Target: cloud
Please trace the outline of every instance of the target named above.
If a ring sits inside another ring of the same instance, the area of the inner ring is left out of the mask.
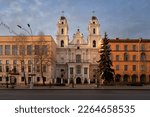
[[[38,32],[42,31],[46,34],[51,34],[55,39],[55,36],[57,28],[57,22],[59,18],[62,14],[61,11],[64,10],[65,12],[64,14],[68,20],[69,26],[69,35],[71,39],[74,32],[75,33],[78,26],[79,26],[81,31],[84,35],[84,37],[87,37],[88,30],[87,29],[89,21],[92,15],[92,11],[95,10],[95,14],[99,20],[101,25],[101,34],[103,35],[105,31],[109,33],[111,38],[120,37],[126,38],[127,37],[138,37],[141,32],[141,36],[146,38],[150,36],[148,32],[150,25],[149,20],[150,22],[150,14],[149,16],[150,7],[149,0],[139,0],[139,2],[136,2],[136,0],[113,0],[113,2],[108,0],[94,0],[96,1],[86,0],[77,1],[75,0],[0,0],[1,7],[0,8],[0,19],[4,21],[7,24],[15,31],[19,33],[21,31],[16,25],[18,24],[26,28],[28,28],[26,24],[29,23],[32,27],[33,32],[35,35],[39,33]],[[0,27],[0,35],[7,35],[9,34],[7,30],[2,27]]]

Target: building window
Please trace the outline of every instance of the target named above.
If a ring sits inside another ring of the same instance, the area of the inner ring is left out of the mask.
[[[73,67],[70,67],[70,74],[73,74]]]
[[[141,65],[141,71],[145,71],[145,66],[143,65]]]
[[[5,55],[10,55],[10,45],[5,45]]]
[[[48,53],[48,49],[47,45],[42,45],[42,53],[43,55],[47,55]]]
[[[81,67],[82,66],[78,65],[76,67],[76,72],[77,74],[81,74]]]
[[[37,65],[37,72],[40,72],[40,67],[41,66]]]
[[[20,51],[20,55],[25,55],[25,45],[20,45],[19,50]]]
[[[61,32],[61,34],[64,34],[64,29],[62,27]]]
[[[64,42],[65,41],[61,40],[61,47],[64,47]]]
[[[43,65],[43,72],[47,72],[46,67],[46,65]]]
[[[96,42],[97,41],[93,40],[93,47],[96,47]]]
[[[21,77],[21,82],[24,82],[25,78],[23,77]]]
[[[135,63],[136,59],[136,55],[133,55],[133,60]]]
[[[40,46],[39,45],[35,45],[35,55],[39,55],[40,53],[39,54],[40,50]]]
[[[136,71],[136,65],[133,65],[132,68],[133,71]]]
[[[0,45],[0,55],[3,55],[3,45]]]
[[[119,61],[119,55],[116,55],[116,61]]]
[[[64,69],[59,70],[62,72],[64,72]]]
[[[120,50],[119,45],[116,45],[116,51],[119,51]]]
[[[133,51],[136,51],[136,45],[133,45],[132,48]]]
[[[37,77],[37,82],[40,82],[40,77]]]
[[[3,72],[3,69],[1,64],[0,67],[0,72]]]
[[[80,49],[79,45],[77,48],[78,49]]]
[[[2,81],[2,77],[0,77],[0,81]]]
[[[146,60],[146,56],[145,53],[141,53],[140,59],[141,61],[145,61]]]
[[[13,60],[13,64],[16,65],[17,65],[17,60]]]
[[[79,63],[81,62],[81,55],[77,54],[76,57],[76,62]]]
[[[28,66],[28,72],[31,72],[31,66]]]
[[[9,72],[9,66],[6,66],[6,72]]]
[[[96,34],[96,30],[97,29],[93,28],[93,34]]]
[[[27,55],[32,55],[32,45],[27,45]]]
[[[2,60],[0,60],[0,65],[2,65]]]
[[[17,71],[17,67],[15,66],[13,66],[13,72],[16,73]]]
[[[124,65],[124,71],[127,71],[128,69],[128,65]]]
[[[9,63],[9,60],[6,60],[6,65],[10,64]]]
[[[128,54],[126,53],[124,53],[124,61],[128,61]]]
[[[109,55],[110,60],[112,60],[113,56],[112,58],[112,54]]]
[[[17,55],[18,50],[18,46],[16,45],[12,45],[12,55]]]
[[[87,74],[88,70],[88,68],[84,68],[84,74]]]
[[[116,65],[116,70],[119,70],[119,65]]]
[[[128,45],[124,45],[124,51],[128,51]]]
[[[144,44],[142,44],[140,50],[143,51],[145,50]]]
[[[45,82],[46,81],[46,77],[43,77],[43,81]]]
[[[28,65],[31,65],[32,63],[32,61],[30,60],[28,60]]]

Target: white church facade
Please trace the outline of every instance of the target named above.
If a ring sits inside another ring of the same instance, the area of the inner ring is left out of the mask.
[[[99,60],[99,56],[98,52],[102,37],[101,38],[100,31],[100,25],[98,20],[96,16],[92,16],[89,22],[88,27],[88,33],[87,40],[80,31],[80,29],[77,29],[76,33],[73,36],[73,38],[70,38],[68,34],[69,28],[69,26],[66,17],[62,16],[61,16],[58,22],[57,27],[57,32],[56,39],[57,43],[56,52],[56,71],[55,76],[54,83],[66,83],[71,84],[69,83],[82,84],[96,82],[96,76],[95,72],[97,67],[97,61]]]

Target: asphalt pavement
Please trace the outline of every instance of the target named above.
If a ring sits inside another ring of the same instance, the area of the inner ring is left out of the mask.
[[[146,89],[125,89],[99,89],[101,90],[95,89],[58,89],[1,89],[0,92],[0,100],[150,100],[150,90]]]

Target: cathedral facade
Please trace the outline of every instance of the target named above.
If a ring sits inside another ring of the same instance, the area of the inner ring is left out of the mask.
[[[69,28],[69,26],[66,17],[62,16],[61,16],[58,22],[57,27],[57,34],[56,38],[57,42],[56,55],[56,78],[54,82],[57,83],[66,83],[70,84],[72,82],[76,84],[82,84],[86,83],[95,82],[96,78],[96,74],[95,73],[97,66],[97,62],[99,59],[98,49],[100,45],[101,39],[102,38],[100,34],[100,25],[98,20],[96,16],[92,16],[89,22],[88,27],[88,36],[86,40],[83,35],[80,31],[80,29],[77,29],[77,30],[73,36],[73,38],[70,38],[68,34]]]

